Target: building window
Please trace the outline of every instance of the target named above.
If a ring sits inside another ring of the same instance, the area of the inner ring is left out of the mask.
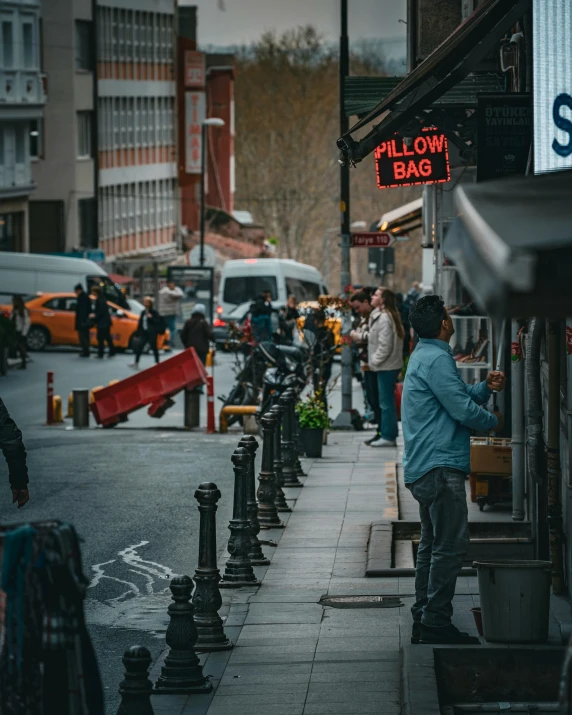
[[[93,23],[90,21],[80,20],[76,20],[75,25],[75,40],[76,44],[75,51],[76,70],[93,71]]]
[[[36,67],[35,56],[34,27],[32,22],[24,22],[22,25],[23,59],[23,65],[25,69],[32,69]]]
[[[17,126],[15,130],[16,139],[15,156],[15,160],[16,164],[26,164],[26,139],[25,135],[27,127],[26,125],[23,126]]]
[[[33,159],[38,159],[43,157],[43,120],[39,119],[30,121],[30,157]]]
[[[77,154],[78,158],[91,158],[92,154],[92,111],[77,112]]]
[[[78,199],[78,207],[80,235],[80,245],[84,248],[97,248],[97,221],[96,202],[95,198]]]
[[[13,68],[14,64],[14,51],[13,28],[13,23],[10,21],[2,21],[1,26],[2,24],[2,53],[3,67],[7,69],[9,68]]]

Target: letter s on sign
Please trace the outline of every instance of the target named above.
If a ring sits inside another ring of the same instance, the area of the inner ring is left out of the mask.
[[[569,137],[567,144],[562,144],[555,138],[553,141],[552,147],[555,153],[562,157],[569,157],[572,153],[572,121],[561,115],[560,111],[564,106],[572,110],[572,96],[566,93],[562,93],[557,96],[553,105],[553,120],[558,129],[568,133]]]

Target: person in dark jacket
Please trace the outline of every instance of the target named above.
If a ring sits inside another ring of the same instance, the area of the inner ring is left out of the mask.
[[[29,480],[26,459],[26,452],[21,432],[14,421],[10,416],[6,407],[0,398],[0,448],[8,465],[9,477],[13,503],[17,502],[19,508],[25,505],[29,499],[28,484]]]
[[[75,329],[78,334],[79,341],[81,349],[80,357],[87,358],[90,356],[90,326],[91,328],[90,314],[92,314],[92,305],[89,296],[83,288],[80,282],[75,287],[75,292],[77,297],[76,308]]]
[[[203,304],[196,304],[190,317],[185,323],[180,335],[183,344],[185,348],[193,347],[202,363],[205,364],[207,355],[209,350],[209,344],[213,339],[213,335],[211,327],[205,318],[206,309]]]
[[[271,317],[273,308],[271,301],[272,299],[270,291],[262,293],[251,303],[250,310],[250,320],[254,339],[257,344],[263,342],[270,341],[272,334],[272,324]]]
[[[154,355],[155,363],[159,363],[159,353],[157,345],[157,337],[165,332],[165,327],[163,319],[154,308],[154,302],[153,298],[146,296],[143,301],[145,309],[141,312],[138,329],[136,335],[135,362],[129,366],[139,370],[139,360],[146,346],[150,347]]]
[[[294,339],[294,334],[300,314],[297,307],[296,299],[294,295],[289,295],[286,306],[282,309],[281,314],[283,325],[284,336],[288,344],[292,344]]]
[[[103,360],[104,354],[105,342],[109,347],[109,358],[114,357],[116,352],[110,330],[112,325],[111,317],[105,294],[98,285],[91,290],[95,298],[94,311],[90,316],[95,322],[97,330],[98,350],[98,358]]]

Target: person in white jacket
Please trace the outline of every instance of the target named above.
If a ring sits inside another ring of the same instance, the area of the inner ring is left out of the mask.
[[[381,417],[380,438],[371,443],[370,447],[395,447],[398,433],[397,414],[395,402],[395,386],[403,364],[403,344],[404,330],[397,307],[394,292],[384,288],[379,288],[372,297],[371,302],[373,309],[369,319],[368,362],[370,370],[376,373]]]
[[[177,318],[180,312],[181,302],[184,296],[182,289],[178,287],[174,281],[169,281],[159,292],[159,313],[164,320],[166,326],[169,330],[170,334],[170,341],[168,344],[170,349],[174,347],[176,336],[176,326]]]
[[[13,308],[11,317],[17,336],[17,345],[22,361],[19,369],[26,369],[27,356],[26,341],[27,336],[30,326],[30,315],[28,310],[25,305],[23,298],[19,295],[13,295]]]

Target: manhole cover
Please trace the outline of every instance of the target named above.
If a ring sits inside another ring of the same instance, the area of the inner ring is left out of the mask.
[[[338,608],[389,608],[399,607],[404,605],[398,596],[371,596],[325,596],[320,599],[320,604]]]

